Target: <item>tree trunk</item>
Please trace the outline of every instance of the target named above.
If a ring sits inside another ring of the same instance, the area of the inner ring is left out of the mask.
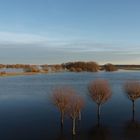
[[[63,127],[64,119],[64,112],[61,112],[61,127]]]
[[[100,104],[98,104],[97,115],[98,123],[98,127],[100,124]]]
[[[79,120],[81,120],[81,111],[79,111]]]
[[[135,102],[136,101],[132,100],[132,121],[136,120],[135,119]]]
[[[73,119],[73,123],[72,134],[75,135],[76,133],[75,128],[76,126],[75,127],[76,123],[75,125],[76,121],[75,123],[76,119],[74,117]]]

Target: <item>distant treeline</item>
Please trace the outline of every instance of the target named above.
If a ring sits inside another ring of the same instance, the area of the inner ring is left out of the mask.
[[[96,62],[71,62],[63,64],[63,68],[64,67],[70,71],[79,72],[83,71],[92,72],[98,72],[100,70],[109,71],[107,72],[116,71],[118,70],[117,66],[114,65],[109,63],[101,66],[102,65],[100,65]]]
[[[95,62],[71,62],[63,64],[63,68],[64,67],[70,71],[79,72],[84,71],[95,72],[99,71],[99,65]]]
[[[107,71],[109,72],[113,71],[117,71],[119,69],[140,69],[140,65],[114,65],[110,63],[108,63],[104,65],[100,65],[96,62],[93,61],[89,62],[78,61],[76,62],[70,62],[61,64],[57,64],[49,65],[48,64],[38,65],[20,64],[0,64],[0,69],[4,68],[8,68],[23,69],[24,72],[56,72],[63,71],[80,72],[84,71],[91,72],[97,72],[101,70]],[[5,71],[1,71],[1,74],[5,74],[6,73]]]
[[[18,68],[16,69],[21,68],[28,68],[32,66],[36,66],[36,65],[22,64],[0,64],[0,68]]]
[[[116,65],[117,68],[122,69],[140,69],[140,65]]]

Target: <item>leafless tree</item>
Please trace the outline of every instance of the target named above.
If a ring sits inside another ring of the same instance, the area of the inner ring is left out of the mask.
[[[124,89],[128,98],[132,101],[132,109],[133,119],[134,121],[135,111],[135,100],[139,98],[140,98],[140,82],[138,81],[129,81],[124,84]]]
[[[89,89],[88,87],[89,91],[89,94],[93,101],[96,102],[96,103],[98,107],[97,111],[98,117],[98,125],[100,121],[100,106],[108,100],[111,96],[111,90],[110,88],[107,80],[98,79],[94,81],[92,81],[89,85]]]
[[[61,126],[63,126],[64,120],[64,116],[66,113],[68,109],[71,96],[73,96],[75,94],[72,88],[68,87],[58,87],[54,89],[52,99],[53,102],[59,110],[61,114]]]
[[[84,107],[85,103],[83,98],[81,96],[77,96],[77,100],[79,108],[79,114],[78,119],[81,120],[81,111]]]
[[[76,133],[76,119],[81,116],[81,111],[84,106],[84,101],[82,97],[75,95],[71,97],[71,99],[68,110],[68,113],[71,118],[73,123],[72,124],[73,128],[72,126],[72,134],[75,135]]]

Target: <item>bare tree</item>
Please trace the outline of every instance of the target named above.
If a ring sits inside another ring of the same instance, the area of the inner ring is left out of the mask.
[[[81,111],[84,106],[84,101],[82,97],[74,95],[74,96],[71,97],[71,99],[68,110],[68,113],[72,120],[72,134],[75,135],[76,133],[76,119],[81,116],[79,116],[81,113]]]
[[[75,94],[73,90],[71,88],[67,87],[57,87],[59,88],[55,88],[53,92],[52,100],[53,102],[59,110],[61,114],[61,126],[63,126],[64,120],[64,116],[66,113],[68,109],[71,96],[74,94]]]
[[[124,86],[125,91],[127,96],[132,102],[132,109],[133,119],[134,121],[135,111],[135,100],[139,98],[140,98],[140,82],[138,81],[129,81],[125,83]]]
[[[96,79],[98,80],[92,81],[89,85],[89,94],[93,101],[96,102],[96,103],[98,107],[97,111],[98,117],[98,125],[100,121],[100,106],[108,100],[111,96],[111,91],[107,80],[102,80]]]
[[[79,108],[79,114],[78,119],[81,120],[81,111],[84,107],[85,103],[83,98],[81,96],[77,96],[77,101]]]

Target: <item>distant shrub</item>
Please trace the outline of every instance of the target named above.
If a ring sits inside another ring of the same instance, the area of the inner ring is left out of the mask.
[[[0,75],[5,75],[6,73],[7,72],[4,71],[0,72]]]
[[[49,70],[48,65],[46,64],[42,65],[41,66],[42,70],[46,72],[50,71]]]
[[[27,68],[24,68],[24,72],[40,72],[39,68],[35,66],[31,66]]]
[[[109,72],[113,71],[117,71],[118,70],[116,66],[112,64],[109,63],[104,65],[104,70]]]
[[[5,68],[5,65],[1,64],[0,63],[0,68]]]
[[[81,71],[96,72],[99,70],[99,65],[95,62],[71,62],[63,64],[63,68],[64,67],[70,71],[81,72]]]

